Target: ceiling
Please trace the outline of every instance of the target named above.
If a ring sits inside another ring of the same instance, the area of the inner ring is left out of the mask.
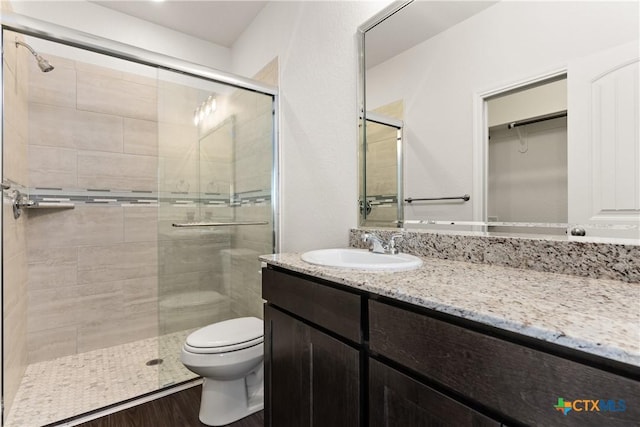
[[[248,26],[267,3],[267,1],[192,1],[177,0],[155,1],[147,0],[113,1],[104,1],[90,0],[92,3],[165,27],[226,47],[230,47]]]
[[[231,47],[238,38],[269,1],[220,0],[125,0],[87,0],[92,3],[168,28],[226,47]],[[393,15],[392,19],[387,19],[367,33],[367,67],[373,66],[435,35],[496,3],[496,0],[458,0],[456,1],[417,1]]]
[[[389,17],[366,33],[366,67],[370,68],[446,30],[497,3],[497,0],[471,0],[469,1],[415,1]]]

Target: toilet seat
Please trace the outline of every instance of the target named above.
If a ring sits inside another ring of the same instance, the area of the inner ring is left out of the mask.
[[[261,344],[263,342],[263,338],[261,337],[254,340],[247,342],[235,344],[227,346],[215,347],[197,347],[191,346],[187,344],[184,345],[184,350],[191,353],[200,354],[213,354],[226,353],[234,351],[242,350],[257,345]]]
[[[214,354],[230,352],[245,349],[259,344],[263,342],[263,320],[253,317],[246,317],[244,318],[238,318],[220,322],[202,328],[192,333],[188,336],[184,345],[184,350],[192,353],[201,354]]]

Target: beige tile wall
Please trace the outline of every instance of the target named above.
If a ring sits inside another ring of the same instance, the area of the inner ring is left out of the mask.
[[[397,129],[393,127],[375,123],[367,123],[367,143],[368,147],[367,160],[367,190],[370,194],[375,195],[395,194],[397,190]]]
[[[156,336],[158,332],[158,285],[157,207],[128,205],[117,206],[79,205],[72,210],[29,210],[27,215],[28,267],[28,296],[26,328],[28,359],[31,363]],[[45,54],[56,68],[50,73],[41,73],[32,60],[29,65],[28,180],[30,187],[57,187],[79,191],[93,189],[157,191],[158,137],[156,84],[155,80]]]
[[[10,191],[3,191],[3,249],[2,253],[3,277],[3,340],[2,345],[4,354],[3,363],[3,386],[5,410],[3,414],[8,414],[28,362],[26,333],[27,315],[27,257],[25,216],[14,220],[10,195]],[[30,59],[27,49],[17,49],[14,43],[17,35],[8,31],[4,34],[3,59],[4,96],[3,149],[3,180],[7,179],[26,187],[27,181],[28,87],[26,83],[27,65]],[[7,3],[1,2],[2,11],[7,10]]]
[[[80,189],[142,190],[157,191],[157,185],[157,87],[155,80],[102,67],[77,62],[51,55],[46,55],[56,67],[52,72],[42,74],[32,60],[29,69],[29,178],[31,187],[54,187]]]
[[[233,181],[233,134],[235,126],[235,119],[232,117],[217,125],[214,131],[207,132],[205,136],[201,137],[200,150],[200,188],[202,193],[217,193],[229,195],[231,190],[231,186]],[[217,216],[219,212],[211,211],[210,213]]]
[[[23,41],[23,37],[7,31],[4,39],[3,58],[4,81],[5,85],[4,94],[4,128],[3,171],[4,177],[26,185],[28,177],[27,171],[28,102],[29,90],[27,83],[29,52],[23,48],[17,49],[14,43],[17,38]]]
[[[397,195],[397,130],[393,127],[367,122],[366,130],[367,134],[367,159],[366,172],[367,196],[380,195]],[[368,223],[380,222],[387,226],[398,217],[396,204],[373,205],[371,213],[367,215]],[[400,100],[375,109],[377,113],[402,120],[403,116],[403,101]]]
[[[79,110],[87,111],[153,121],[157,120],[157,108],[158,104],[156,86],[156,80],[111,70],[93,65],[77,63],[76,72],[77,98],[76,105]]]
[[[4,241],[3,256],[3,323],[4,333],[3,337],[4,359],[4,402],[8,412],[16,393],[28,362],[26,334],[27,316],[27,263],[25,233],[25,222],[24,217],[14,221],[11,204],[5,197],[3,203],[3,236]]]
[[[198,89],[190,88],[170,82],[160,82],[158,99],[159,103],[158,112],[160,118],[158,147],[159,165],[160,192],[188,192],[198,195],[198,169],[199,149],[198,130],[193,123],[193,111],[200,102],[201,93]]]

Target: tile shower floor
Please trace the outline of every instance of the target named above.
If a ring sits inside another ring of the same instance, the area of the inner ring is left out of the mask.
[[[190,330],[162,336],[37,363],[28,366],[9,413],[5,427],[38,427],[91,411],[147,393],[158,390],[159,385],[165,386],[195,378],[194,374],[187,370],[180,361],[180,349]],[[162,357],[163,364],[148,366],[145,362]]]

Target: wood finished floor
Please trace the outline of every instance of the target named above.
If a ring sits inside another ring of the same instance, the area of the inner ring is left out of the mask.
[[[201,390],[201,385],[177,393],[100,418],[78,425],[82,427],[207,427],[198,418]],[[239,421],[228,425],[228,427],[264,427],[264,421],[263,410]]]

